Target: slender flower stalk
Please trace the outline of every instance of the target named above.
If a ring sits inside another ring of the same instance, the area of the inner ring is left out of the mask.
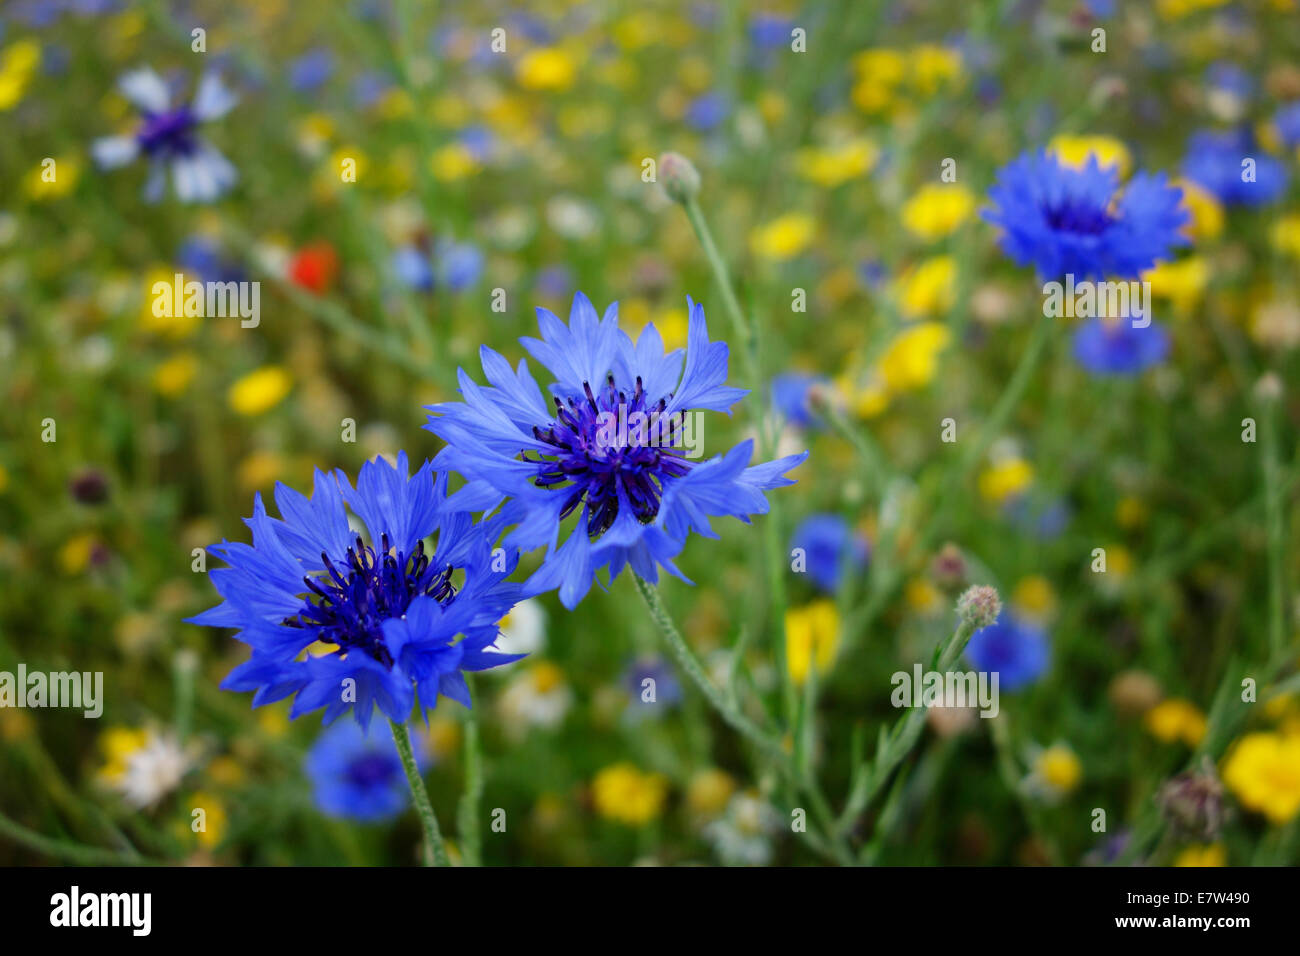
[[[458,808],[458,826],[462,855],[467,866],[481,866],[481,836],[479,830],[479,809],[483,788],[481,744],[476,710],[471,709],[466,712],[464,732],[464,754],[465,784]],[[474,686],[470,680],[471,694]]]
[[[409,733],[405,724],[390,720],[394,741],[406,775],[424,834],[424,865],[445,867],[450,865],[439,826],[413,753]]]

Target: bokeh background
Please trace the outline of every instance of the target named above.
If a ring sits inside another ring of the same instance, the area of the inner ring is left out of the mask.
[[[419,829],[411,810],[372,823],[331,815],[304,761],[322,727],[217,687],[247,649],[223,634],[181,622],[215,601],[192,550],[245,532],[254,493],[404,448],[417,460],[437,452],[421,406],[453,396],[458,365],[475,374],[480,343],[517,361],[539,305],[563,316],[580,288],[601,308],[617,299],[623,329],[654,323],[671,346],[685,344],[687,294],[704,303],[715,339],[730,334],[718,284],[683,210],[642,174],[667,149],[689,156],[701,174],[700,203],[759,338],[761,378],[731,415],[706,420],[708,455],[773,422],[783,451],[813,452],[755,526],[719,522],[720,541],[692,540],[662,594],[685,634],[721,682],[743,669],[746,707],[778,714],[785,657],[798,685],[818,671],[808,758],[837,813],[897,711],[889,683],[952,632],[954,599],[968,583],[997,585],[1014,626],[1041,636],[1049,652],[1002,695],[999,719],[935,711],[889,787],[844,821],[845,841],[864,861],[895,864],[1294,863],[1300,855],[1300,698],[1296,698],[1295,503],[1300,233],[1300,15],[1293,1],[934,2],[338,3],[7,0],[0,11],[0,669],[103,671],[104,714],[0,708],[0,864],[152,860],[219,864],[415,863]],[[566,612],[550,594],[512,611],[501,644],[531,655],[475,681],[482,819],[503,809],[506,831],[480,835],[486,864],[818,864],[827,858],[791,828],[791,796],[674,669],[628,580]],[[999,167],[1040,146],[1068,161],[1165,172],[1185,189],[1191,243],[1150,276],[1168,352],[1118,372],[1079,361],[1072,319],[1053,324],[1016,400],[994,419],[1043,313],[1040,282],[1005,257],[980,211]],[[98,170],[90,144],[135,122],[117,78],[149,65],[185,98],[206,70],[219,70],[240,103],[201,132],[239,171],[236,186],[215,202],[145,201],[143,164]],[[466,780],[466,712],[447,700],[417,736],[434,805],[459,859],[458,808]],[[261,282],[261,320],[155,318],[150,288],[174,275]],[[1206,132],[1246,137],[1281,187],[1244,194],[1200,170]],[[1161,787],[1188,768],[1202,772],[1174,795],[1202,828],[1177,828]],[[805,545],[822,575],[789,570],[789,548]],[[761,563],[765,535],[779,546],[776,582]]]

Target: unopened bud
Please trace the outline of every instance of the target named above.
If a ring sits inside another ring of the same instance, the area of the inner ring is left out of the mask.
[[[949,542],[936,554],[931,563],[930,572],[936,583],[943,588],[954,588],[965,581],[967,570],[966,561],[960,549],[953,543]]]
[[[957,600],[957,612],[962,622],[971,625],[978,630],[992,625],[998,619],[1002,606],[997,590],[990,586],[977,585],[969,588]]]
[[[1183,773],[1167,781],[1157,793],[1156,800],[1166,820],[1184,837],[1209,842],[1217,837],[1225,816],[1224,789],[1207,757],[1199,770]]]
[[[659,173],[664,190],[674,201],[685,204],[695,197],[700,189],[701,182],[699,173],[689,159],[676,152],[665,152],[659,159]]]

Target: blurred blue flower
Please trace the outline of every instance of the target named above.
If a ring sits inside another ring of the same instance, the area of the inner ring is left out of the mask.
[[[233,166],[218,152],[197,135],[197,125],[223,116],[236,104],[237,98],[214,72],[205,73],[200,80],[192,104],[172,106],[168,88],[162,78],[150,68],[142,68],[123,75],[118,84],[122,94],[142,111],[142,121],[135,134],[99,138],[92,144],[92,154],[100,169],[115,169],[141,156],[148,158],[150,169],[144,192],[147,201],[155,202],[162,198],[168,171],[172,178],[175,195],[182,201],[210,202],[218,198],[236,182],[237,174]]]
[[[539,296],[546,298],[561,298],[569,296],[572,292],[575,284],[575,279],[572,271],[562,264],[557,264],[544,267],[537,272],[534,281],[534,287]]]
[[[448,500],[449,506],[480,512],[506,503],[500,514],[514,526],[505,543],[526,550],[547,547],[547,557],[523,588],[529,596],[558,588],[561,601],[571,609],[581,601],[602,568],[612,581],[628,565],[646,581],[657,582],[659,567],[685,580],[673,562],[691,532],[716,538],[708,518],[727,514],[745,520],[769,510],[764,491],[794,483],[782,475],[805,459],[807,453],[749,467],[754,442],[744,442],[723,455],[698,463],[699,410],[726,411],[747,392],[727,385],[728,345],[709,341],[703,308],[689,299],[688,349],[666,353],[656,327],[648,324],[635,344],[619,327],[616,303],[601,318],[584,294],[574,296],[568,326],[546,309],[537,309],[542,338],[520,340],[527,350],[554,374],[550,408],[524,360],[514,370],[500,354],[483,345],[479,353],[489,387],[480,387],[461,369],[458,374],[463,400],[432,405],[427,428],[448,443],[435,460],[437,467],[462,474],[468,483]],[[580,516],[565,542],[558,545],[561,523],[575,511]]]
[[[1093,155],[1082,169],[1062,164],[1055,155],[1040,151],[1022,155],[999,171],[996,184],[988,194],[995,207],[983,216],[1001,229],[1000,246],[1018,265],[1034,264],[1041,278],[1053,281],[1071,273],[1079,279],[1137,278],[1159,260],[1170,258],[1172,248],[1188,241],[1179,233],[1189,215],[1181,205],[1182,191],[1167,184],[1165,175],[1136,174],[1121,190],[1117,167],[1101,168]]]
[[[185,239],[177,253],[176,261],[182,272],[192,273],[203,281],[223,282],[244,281],[245,273],[239,262],[225,255],[216,240],[207,236],[197,234]]]
[[[1259,148],[1249,130],[1243,128],[1235,131],[1198,131],[1190,137],[1182,169],[1185,176],[1203,186],[1224,203],[1232,205],[1258,205],[1271,202],[1281,197],[1287,186],[1287,171],[1282,163]],[[1252,181],[1247,181],[1244,164],[1247,159],[1253,160],[1254,166]]]
[[[330,79],[335,69],[335,59],[333,54],[328,48],[315,48],[291,61],[288,66],[289,83],[294,90],[300,92],[310,92],[316,90]]]
[[[1300,101],[1293,101],[1280,108],[1275,115],[1273,120],[1281,140],[1288,147],[1300,145]]]
[[[627,711],[636,717],[660,714],[679,703],[682,697],[682,688],[674,670],[668,662],[655,656],[644,656],[636,658],[623,676],[623,682],[630,694],[631,704]],[[647,680],[653,681],[654,700],[650,701],[644,698],[648,692]]]
[[[760,50],[771,50],[784,47],[792,41],[791,33],[795,25],[791,18],[768,13],[757,13],[752,18],[749,25],[750,42]]]
[[[685,112],[685,121],[693,128],[702,132],[708,132],[718,127],[728,116],[730,108],[726,97],[719,93],[711,92],[698,96],[689,103]]]
[[[820,427],[823,422],[812,409],[810,399],[811,390],[815,387],[823,385],[828,381],[825,377],[798,372],[790,372],[778,375],[773,378],[770,388],[773,407],[779,415],[791,424],[801,428]]]
[[[999,690],[1013,691],[1035,682],[1046,672],[1050,658],[1050,650],[1045,632],[1004,610],[994,624],[976,631],[966,647],[965,656],[979,672],[999,673]]]
[[[1208,67],[1206,73],[1206,84],[1213,89],[1225,92],[1240,100],[1248,100],[1253,96],[1255,89],[1255,81],[1251,74],[1236,64],[1225,62],[1216,62]]]
[[[364,109],[374,105],[395,85],[392,77],[385,73],[378,71],[370,71],[361,74],[354,79],[352,86],[352,97],[356,106]]]
[[[790,540],[790,549],[800,548],[804,551],[807,572],[820,590],[830,593],[835,592],[847,575],[866,568],[869,556],[869,546],[865,539],[855,534],[846,520],[839,515],[826,513],[810,515],[795,528]]]
[[[440,284],[454,292],[462,291],[476,283],[483,272],[484,258],[482,252],[472,244],[440,241],[432,256],[420,245],[405,245],[395,250],[390,260],[390,266],[397,280],[409,288],[422,292],[430,291]]]
[[[312,785],[315,804],[321,812],[329,816],[366,822],[376,822],[394,817],[405,809],[410,799],[409,785],[388,724],[382,722],[365,731],[354,722],[346,721],[332,725],[322,733],[307,753],[303,766]],[[429,763],[423,747],[415,746],[415,757],[422,773]]]
[[[1161,326],[1153,322],[1143,328],[1134,327],[1130,320],[1108,321],[1099,317],[1081,321],[1073,336],[1073,349],[1075,357],[1084,368],[1095,375],[1134,375],[1160,362],[1167,356],[1170,344],[1168,335]]]
[[[235,637],[253,648],[252,658],[227,676],[222,689],[255,692],[254,707],[296,694],[290,718],[324,707],[327,724],[350,709],[361,726],[368,727],[376,704],[392,721],[406,722],[418,693],[421,712],[435,706],[439,693],[470,707],[471,703],[463,673],[505,664],[520,656],[488,652],[498,636],[497,623],[517,601],[519,586],[505,582],[517,562],[517,553],[492,548],[503,527],[499,519],[475,525],[465,513],[446,509],[446,475],[436,475],[428,462],[411,478],[406,453],[400,452],[395,467],[381,458],[362,465],[355,490],[341,470],[329,475],[317,469],[311,499],[278,482],[274,496],[283,518],[269,518],[259,492],[248,525],[253,534],[253,545],[224,541],[207,549],[229,565],[209,572],[223,603],[189,620],[198,625],[238,629]],[[370,545],[350,529],[345,501],[370,531]],[[330,654],[297,659],[304,649],[317,642],[336,647]],[[424,540],[437,530],[434,553],[426,554]]]

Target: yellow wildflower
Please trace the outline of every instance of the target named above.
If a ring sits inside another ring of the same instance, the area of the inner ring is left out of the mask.
[[[1023,458],[1013,457],[998,462],[985,469],[978,478],[978,485],[981,496],[987,500],[1000,504],[1024,491],[1031,484],[1034,474],[1033,466]]]
[[[219,844],[223,838],[228,820],[223,802],[215,794],[205,791],[198,791],[191,795],[185,804],[189,809],[189,827],[199,844],[206,849],[211,849]],[[194,811],[201,810],[201,814]]]
[[[1082,765],[1075,753],[1065,744],[1055,744],[1038,753],[1034,763],[1034,776],[1055,794],[1064,794],[1074,790],[1082,779]]]
[[[815,222],[810,216],[800,213],[791,213],[780,217],[754,230],[750,238],[752,250],[761,258],[776,261],[784,261],[798,256],[809,246],[815,234]]]
[[[932,241],[949,235],[970,219],[976,209],[976,198],[972,192],[959,185],[930,183],[922,187],[904,206],[902,212],[902,222],[905,229],[922,239]]]
[[[787,667],[794,683],[802,685],[808,676],[811,663],[815,658],[818,674],[824,674],[829,671],[838,649],[840,626],[840,618],[834,602],[828,599],[820,599],[800,608],[789,608],[785,616]]]
[[[686,802],[691,810],[702,815],[716,815],[724,810],[735,789],[735,782],[729,774],[717,768],[709,768],[695,773],[689,782],[686,795]]]
[[[858,138],[837,146],[822,148],[809,148],[801,150],[796,157],[796,167],[802,176],[817,185],[826,188],[833,188],[866,175],[877,163],[880,152],[878,147],[868,139]]]
[[[661,774],[643,772],[630,762],[621,762],[605,768],[595,776],[592,786],[593,800],[598,813],[605,818],[632,826],[644,825],[657,817],[661,813],[667,790],[667,781]]]
[[[1263,814],[1273,823],[1280,826],[1294,818],[1300,810],[1300,736],[1261,732],[1249,734],[1237,741],[1227,758],[1223,770],[1223,780],[1245,807]]]
[[[901,312],[905,317],[936,316],[947,312],[955,303],[957,264],[952,256],[937,256],[924,261],[898,278],[895,287]]]
[[[238,414],[250,417],[262,414],[280,403],[287,395],[291,388],[292,380],[287,370],[278,365],[268,365],[253,371],[239,379],[230,386],[227,397],[230,408]]]
[[[577,68],[572,57],[564,50],[557,48],[542,48],[528,52],[520,61],[517,72],[517,78],[523,87],[530,90],[557,92],[569,89],[575,83]]]
[[[1182,205],[1190,213],[1190,220],[1183,230],[1184,234],[1194,240],[1212,240],[1221,233],[1224,225],[1224,210],[1219,200],[1213,194],[1194,182],[1184,179],[1177,179],[1171,184],[1181,189],[1183,194]]]
[[[1152,735],[1164,742],[1171,743],[1180,740],[1192,749],[1198,746],[1206,730],[1206,717],[1192,702],[1179,698],[1171,698],[1161,702],[1146,712],[1144,719],[1145,726]]]
[[[1159,263],[1141,277],[1150,284],[1150,290],[1153,297],[1170,301],[1176,312],[1185,314],[1194,308],[1201,299],[1209,281],[1209,267],[1205,259],[1199,256],[1190,256],[1179,260]]]
[[[1172,865],[1176,867],[1222,867],[1227,865],[1227,859],[1226,848],[1220,843],[1204,845],[1195,845],[1184,848],[1172,861]]]
[[[1056,596],[1050,582],[1042,575],[1029,575],[1019,580],[1012,591],[1012,603],[1027,617],[1038,619],[1048,618],[1054,613],[1056,606]]]
[[[950,333],[946,326],[936,322],[923,322],[908,328],[896,335],[879,359],[877,370],[885,388],[894,393],[922,388],[930,383],[936,372],[938,355],[947,345],[950,339]]]
[[[191,352],[180,352],[168,359],[155,368],[152,377],[152,383],[156,392],[164,397],[173,398],[183,393],[194,379],[198,369],[197,356]]]
[[[1087,163],[1089,156],[1095,156],[1098,164],[1102,168],[1118,167],[1121,178],[1127,178],[1132,168],[1131,154],[1123,142],[1112,137],[1088,135],[1079,136],[1062,134],[1055,137],[1049,142],[1048,151],[1054,154],[1062,165],[1082,169]]]

